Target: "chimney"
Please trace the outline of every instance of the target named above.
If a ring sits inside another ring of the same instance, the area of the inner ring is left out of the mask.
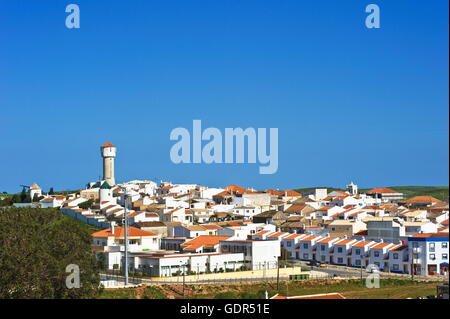
[[[114,236],[115,232],[115,223],[113,220],[111,223],[111,232]]]
[[[380,240],[380,243],[383,243],[384,241],[382,237]]]
[[[366,239],[363,235],[362,240],[362,241],[366,241]]]

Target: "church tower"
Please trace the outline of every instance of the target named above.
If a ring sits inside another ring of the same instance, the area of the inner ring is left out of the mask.
[[[110,186],[114,186],[115,184],[114,165],[114,160],[116,156],[116,152],[117,148],[112,143],[108,142],[107,142],[101,146],[101,155],[103,158],[103,178]]]

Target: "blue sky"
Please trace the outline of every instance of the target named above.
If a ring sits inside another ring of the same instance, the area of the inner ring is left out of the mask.
[[[448,1],[383,1],[379,0],[319,1],[280,0],[112,1],[59,0],[55,1],[1,1],[0,6],[0,118],[1,153],[0,191],[19,192],[21,184],[39,183],[43,188],[70,189],[79,188],[102,175],[99,146],[108,140],[117,145],[116,178],[120,182],[132,179],[162,179],[180,183],[196,183],[213,186],[239,185],[258,189],[307,187],[324,185],[342,187],[351,180],[363,187],[398,185],[448,185]],[[258,164],[173,164],[168,153],[174,142],[169,140],[170,131],[177,127],[191,128],[193,119],[201,119],[203,127],[279,128],[279,170],[273,175],[258,175]],[[381,29],[367,29],[364,24],[366,4],[377,3],[381,10]],[[81,12],[81,29],[65,28],[65,6],[71,3],[79,4]]]

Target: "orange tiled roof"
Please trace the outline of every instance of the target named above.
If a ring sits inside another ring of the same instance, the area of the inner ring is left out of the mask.
[[[301,241],[310,241],[315,239],[319,237],[315,236],[308,236],[306,237],[301,239]]]
[[[421,238],[433,238],[440,237],[438,238],[445,237],[449,237],[449,235],[448,234],[438,233],[420,233],[412,236],[412,237]]]
[[[389,194],[398,193],[398,192],[388,188],[379,187],[381,188],[374,188],[366,192],[367,193],[386,194]]]
[[[369,241],[359,241],[357,242],[351,246],[355,247],[364,247],[370,244],[373,244],[373,242]]]
[[[334,237],[328,237],[323,239],[322,239],[317,242],[320,243],[328,243],[332,241],[338,239]]]
[[[202,235],[190,240],[189,240],[184,243],[180,245],[186,251],[194,251],[199,248],[202,247],[206,247],[211,248],[219,244],[220,241],[230,238],[230,236],[218,236],[206,235]]]
[[[355,240],[349,239],[344,239],[342,240],[341,240],[337,242],[333,243],[336,245],[345,245],[354,241]]]
[[[300,237],[303,235],[301,234],[292,234],[284,238],[287,239],[296,239],[294,238]]]
[[[283,235],[284,234],[288,234],[284,232],[276,232],[274,233],[273,233],[267,236],[270,237],[279,237]]]
[[[96,232],[91,235],[93,237],[117,237],[121,238],[124,237],[124,227],[114,227],[114,234],[112,234],[111,229],[111,228],[101,230],[101,231]],[[157,234],[139,229],[139,228],[132,227],[128,227],[128,236],[131,237],[153,236],[157,236]]]
[[[416,196],[404,202],[410,204],[419,203],[429,204],[434,203],[438,203],[442,202],[442,201],[431,196]]]
[[[103,147],[116,147],[110,142],[108,141],[101,146]]]
[[[260,231],[254,234],[253,236],[261,236],[267,233],[269,233],[269,231],[263,230],[264,231]]]
[[[371,249],[379,249],[386,248],[388,246],[393,245],[390,243],[380,243],[378,244],[377,244],[371,247]]]
[[[176,208],[167,212],[164,213],[164,215],[168,215],[172,214],[181,209],[181,207],[177,208]]]
[[[230,192],[234,192],[240,194],[249,193],[253,193],[253,191],[248,190],[242,187],[235,185],[231,185],[224,188],[224,189]]]

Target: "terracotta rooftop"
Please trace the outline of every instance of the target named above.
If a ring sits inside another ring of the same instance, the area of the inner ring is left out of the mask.
[[[91,235],[93,237],[117,237],[121,238],[124,237],[124,227],[114,227],[114,234],[112,234],[111,228],[106,229],[96,232]],[[139,229],[139,228],[132,227],[128,227],[128,236],[131,237],[155,236],[157,236],[157,234]]]

